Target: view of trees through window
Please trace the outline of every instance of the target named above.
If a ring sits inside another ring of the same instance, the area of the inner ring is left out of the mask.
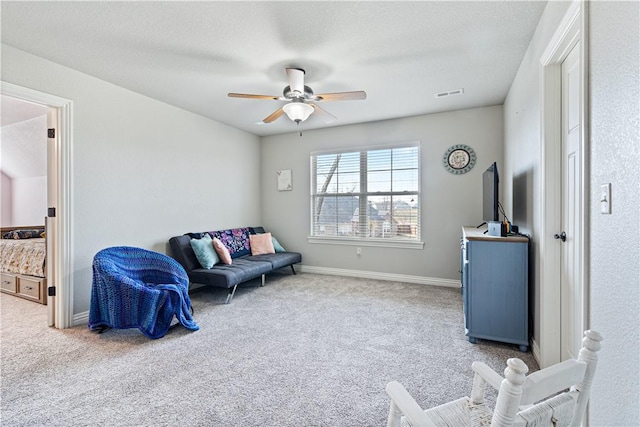
[[[401,146],[358,151],[312,154],[311,158],[312,192],[311,196],[312,222],[312,236],[325,237],[396,239],[420,240],[419,147],[416,143],[408,146]]]

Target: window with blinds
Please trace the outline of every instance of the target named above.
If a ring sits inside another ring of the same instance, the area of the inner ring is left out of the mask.
[[[420,241],[420,166],[419,143],[414,143],[409,145],[382,147],[371,149],[311,153],[311,236],[350,239],[386,239]]]

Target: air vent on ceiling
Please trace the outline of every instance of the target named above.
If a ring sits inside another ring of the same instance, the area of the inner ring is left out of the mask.
[[[462,88],[458,89],[441,92],[434,94],[435,98],[441,98],[449,96],[458,95],[463,94],[465,89]]]

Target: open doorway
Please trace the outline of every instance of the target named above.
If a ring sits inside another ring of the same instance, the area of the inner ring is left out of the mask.
[[[71,264],[70,259],[70,243],[71,239],[69,223],[70,203],[70,159],[71,101],[30,89],[2,82],[1,91],[2,99],[7,101],[2,110],[2,117],[18,113],[24,110],[33,110],[40,117],[39,113],[44,111],[44,118],[37,119],[44,124],[44,129],[33,130],[37,133],[43,131],[45,138],[45,178],[41,179],[45,184],[45,201],[44,212],[38,212],[39,207],[34,213],[39,219],[38,224],[46,222],[46,241],[47,245],[46,262],[46,288],[42,291],[47,300],[48,324],[60,328],[72,327],[72,287],[70,281]],[[3,166],[6,160],[3,153]]]
[[[2,292],[13,296],[4,300],[4,311],[18,298],[29,300],[36,304],[47,304],[46,256],[47,242],[46,232],[48,197],[48,163],[47,118],[50,108],[4,95],[0,95],[1,109],[0,120],[2,145],[0,151],[1,199],[0,232],[2,236],[1,244],[2,256],[1,270],[2,278]],[[54,307],[34,307],[33,310],[44,311]]]
[[[56,114],[49,107],[0,94],[0,120],[2,145],[0,150],[1,198],[1,207],[0,224],[2,236],[2,292],[40,304],[48,304],[47,287],[47,247],[54,235],[46,236],[48,197],[48,141],[47,134],[48,114]],[[47,319],[50,326],[54,324],[53,312]],[[36,310],[54,310],[53,306],[32,309]],[[6,298],[4,304],[12,304],[12,298]]]

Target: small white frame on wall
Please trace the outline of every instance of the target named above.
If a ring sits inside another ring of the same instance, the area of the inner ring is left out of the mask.
[[[292,180],[291,169],[286,169],[288,170],[283,170],[277,171],[277,185],[278,191],[292,191]]]

